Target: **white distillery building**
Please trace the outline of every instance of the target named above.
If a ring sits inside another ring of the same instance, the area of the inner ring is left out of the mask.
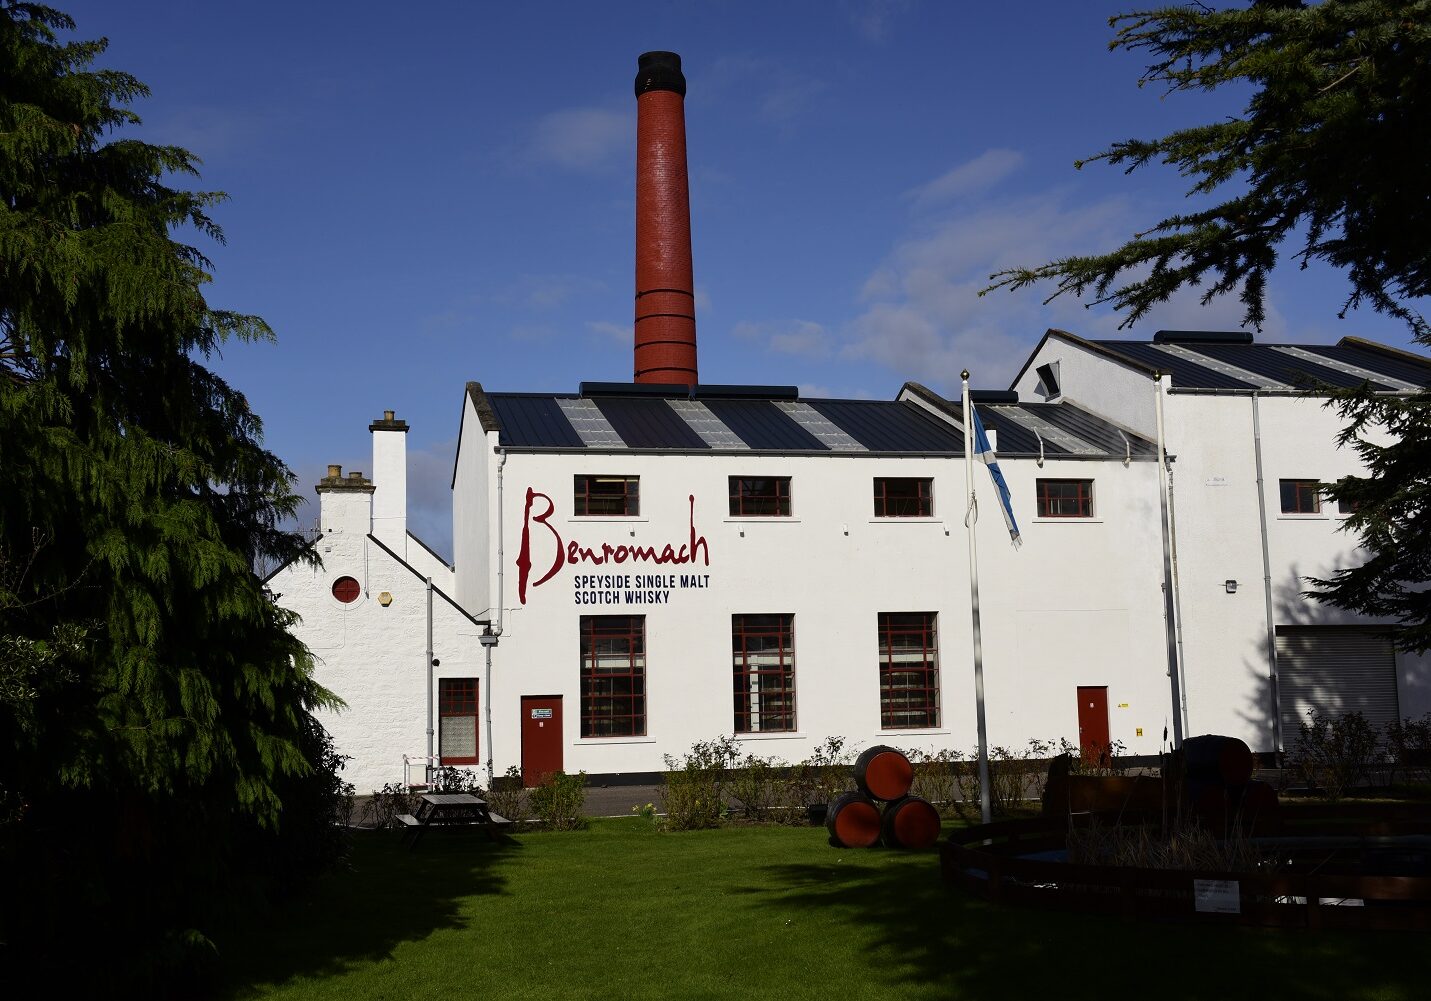
[[[799,761],[831,734],[856,744],[972,750],[975,726],[963,432],[959,404],[911,382],[891,401],[801,399],[793,388],[586,383],[572,395],[500,393],[467,384],[453,482],[453,567],[406,531],[405,424],[390,412],[372,424],[373,476],[331,470],[319,485],[322,567],[286,566],[269,580],[319,661],[318,679],[348,704],[327,720],[360,790],[404,780],[404,757],[497,771],[519,764],[529,780],[555,768],[609,777],[649,775],[696,741],[732,733],[753,753]],[[1359,558],[1316,486],[1360,471],[1355,454],[1336,447],[1337,416],[1297,389],[1308,378],[1402,393],[1431,382],[1431,361],[1349,337],[1335,346],[1256,345],[1247,334],[1161,333],[1153,342],[1093,341],[1050,330],[1007,392],[974,394],[1010,487],[1024,545],[1013,549],[985,472],[974,469],[983,510],[977,528],[989,739],[993,745],[1065,737],[1091,747],[1118,741],[1129,754],[1156,755],[1168,731],[1233,733],[1260,751],[1274,751],[1306,710],[1360,709],[1378,721],[1431,711],[1429,664],[1394,651],[1386,627],[1302,599],[1303,582]],[[1161,404],[1169,463],[1170,560],[1164,558],[1157,440]]]
[[[318,679],[348,704],[327,722],[360,790],[410,778],[403,761],[522,770],[528,781],[556,768],[604,776],[648,776],[695,742],[731,733],[760,755],[800,761],[828,736],[926,749],[971,749],[976,741],[963,407],[911,382],[891,401],[801,399],[793,388],[702,385],[698,377],[684,131],[685,76],[675,53],[650,51],[638,59],[633,383],[584,385],[573,395],[496,393],[468,383],[452,485],[453,565],[406,531],[406,424],[390,412],[372,424],[373,476],[331,468],[320,492],[319,568],[290,564],[269,580],[280,603],[303,617],[299,634],[319,659]],[[1359,709],[1378,722],[1431,710],[1428,663],[1395,653],[1386,625],[1344,615],[1301,598],[1303,576],[1323,576],[1360,558],[1317,486],[1360,471],[1356,455],[1335,445],[1336,416],[1298,391],[1307,383],[1403,393],[1431,384],[1431,361],[1350,337],[1333,346],[1256,345],[1248,335],[1164,332],[1151,342],[1093,341],[1050,330],[1007,391],[974,399],[1002,461],[1025,544],[1013,550],[988,481],[977,526],[989,741],[996,746],[1067,737],[1094,751],[1115,743],[1134,756],[1157,754],[1166,734],[1216,732],[1243,737],[1256,751],[1277,751],[1307,709]]]

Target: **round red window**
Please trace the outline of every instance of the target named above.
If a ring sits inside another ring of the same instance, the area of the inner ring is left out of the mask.
[[[350,603],[358,599],[361,593],[361,586],[352,576],[344,576],[335,581],[332,587],[333,596],[339,601],[345,603]]]

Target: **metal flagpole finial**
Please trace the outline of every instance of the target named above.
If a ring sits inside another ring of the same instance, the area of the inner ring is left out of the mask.
[[[961,372],[961,379],[967,381],[970,376],[969,370],[966,369]]]

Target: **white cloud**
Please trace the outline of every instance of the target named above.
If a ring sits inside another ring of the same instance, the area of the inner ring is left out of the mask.
[[[994,272],[1019,266],[1033,266],[1076,253],[1095,253],[1118,247],[1153,213],[1119,196],[1081,203],[1065,190],[1057,189],[1020,197],[959,203],[954,210],[916,220],[864,282],[859,295],[864,310],[840,330],[838,356],[847,362],[878,363],[902,378],[915,377],[947,392],[957,386],[961,369],[968,368],[978,388],[1003,388],[1048,326],[1061,327],[1087,337],[1149,339],[1157,329],[1241,329],[1243,308],[1233,295],[1200,305],[1201,288],[1188,289],[1151,311],[1133,330],[1118,330],[1123,316],[1065,295],[1043,303],[1056,287],[1051,283],[1013,292],[1001,289],[979,296]],[[927,185],[912,196],[936,186],[941,197],[974,180],[997,175],[996,165],[959,173],[986,158],[987,154]],[[1289,339],[1286,320],[1276,306],[1276,283],[1272,286],[1262,338]]]
[[[845,0],[842,7],[858,33],[868,41],[877,43],[883,41],[887,35],[893,20],[914,7],[914,0]]]
[[[795,70],[781,60],[744,55],[733,55],[719,58],[703,81],[699,100],[720,100],[727,97],[741,108],[754,109],[756,118],[768,125],[784,127],[790,125],[802,116],[828,88],[828,83],[801,70]]]
[[[832,341],[830,333],[821,324],[797,319],[778,323],[768,323],[742,320],[731,329],[736,338],[761,342],[766,351],[809,358],[823,358],[831,355]]]
[[[843,330],[840,357],[848,361],[875,362],[906,378],[912,373],[942,389],[957,385],[961,368],[971,369],[974,383],[981,388],[1002,387],[1015,372],[1031,346],[1049,325],[1064,325],[1081,332],[1107,337],[1112,331],[1089,322],[1093,317],[1072,299],[1042,306],[1047,290],[999,291],[980,297],[990,274],[1004,268],[1041,263],[1077,251],[1113,246],[1131,230],[1132,212],[1122,198],[1074,205],[1058,191],[981,204],[976,207],[917,223],[895,246],[865,282],[860,294],[865,309]]]
[[[589,330],[613,341],[620,343],[632,343],[634,336],[633,323],[620,324],[607,321],[589,321],[585,324]]]
[[[974,159],[956,166],[941,176],[908,191],[903,195],[919,210],[966,195],[981,191],[993,186],[1023,165],[1025,158],[1023,154],[1012,149],[994,148],[986,151]]]
[[[541,117],[534,125],[528,147],[530,158],[572,169],[600,169],[629,154],[635,144],[635,116],[629,112],[597,107],[562,109]]]
[[[408,530],[450,562],[452,558],[452,518],[451,481],[458,440],[454,438],[424,448],[410,450],[408,454]]]

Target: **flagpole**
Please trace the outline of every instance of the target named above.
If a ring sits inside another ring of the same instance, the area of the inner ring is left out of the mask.
[[[968,498],[965,521],[968,533],[972,627],[978,747],[978,770],[982,823],[989,824],[992,820],[984,693],[980,609],[978,584],[975,527],[977,520],[977,506],[974,490],[973,459],[973,428],[968,380],[969,372],[965,370],[961,373],[966,477]]]

